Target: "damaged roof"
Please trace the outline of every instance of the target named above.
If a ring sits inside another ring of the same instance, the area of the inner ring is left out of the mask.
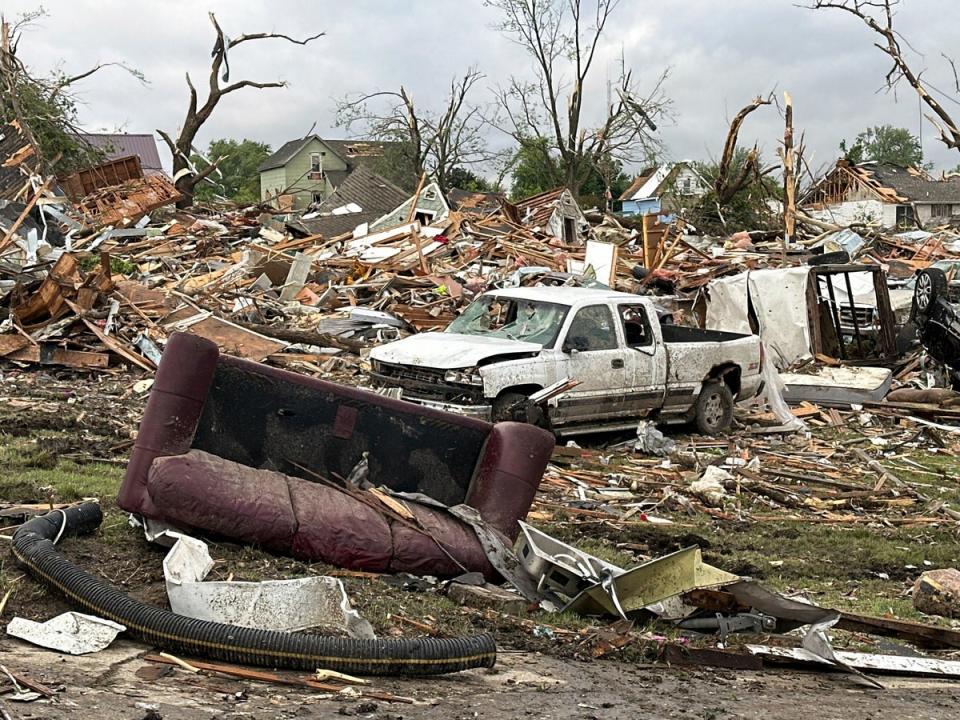
[[[148,133],[130,134],[81,133],[79,138],[105,153],[108,160],[114,160],[135,155],[139,158],[141,167],[145,171],[153,171],[162,172],[163,168],[154,136]]]
[[[560,187],[529,197],[515,204],[521,221],[527,225],[545,227],[559,205],[560,198],[569,190],[565,187]]]
[[[872,167],[863,165],[857,166],[856,170],[870,175],[870,181],[893,189],[900,195],[915,203],[951,203],[960,202],[960,178],[953,178],[946,180],[933,180],[919,169],[877,164]]]
[[[348,165],[354,167],[382,156],[385,150],[396,143],[386,141],[352,140],[331,140],[323,139],[318,135],[315,134],[292,140],[285,143],[258,166],[258,173],[285,166],[309,143],[314,140],[323,144]]]
[[[317,210],[324,215],[301,221],[302,225],[313,234],[320,234],[326,237],[333,237],[353,230],[357,225],[374,220],[394,209],[408,198],[408,194],[361,164],[349,174],[337,189],[318,206]],[[361,208],[359,212],[332,214],[329,213],[353,203]]]

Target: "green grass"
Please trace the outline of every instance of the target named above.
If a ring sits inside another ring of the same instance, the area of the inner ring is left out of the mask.
[[[82,463],[57,457],[56,446],[63,433],[44,433],[28,437],[0,437],[0,499],[6,502],[68,502],[87,497],[114,498],[118,490],[124,466],[102,463]]]
[[[907,593],[918,575],[925,569],[955,566],[960,529],[948,520],[936,525],[890,526],[877,522],[853,525],[778,520],[739,523],[717,522],[706,516],[677,516],[677,526],[633,524],[620,529],[609,523],[578,521],[559,512],[553,522],[535,524],[545,531],[621,568],[692,545],[700,545],[706,562],[731,572],[752,577],[773,590],[805,593],[817,604],[849,611],[939,623],[947,620],[918,615]],[[123,464],[83,463],[58,457],[58,449],[82,447],[74,431],[46,431],[18,437],[0,435],[0,500],[7,502],[71,502],[88,496],[102,499],[106,516],[95,540],[111,548],[122,568],[144,566],[157,593],[163,593],[158,554],[151,558],[139,532],[127,526],[126,517],[114,504],[124,468]],[[445,635],[489,629],[518,647],[548,650],[556,641],[549,638],[535,639],[513,619],[500,616],[492,620],[463,609],[438,592],[413,593],[377,580],[345,578],[346,587],[358,610],[382,633],[397,627],[407,635],[419,632],[389,617],[398,613],[432,624]],[[211,543],[211,554],[219,561],[210,579],[256,580],[327,573],[331,568],[280,557],[252,547],[229,543]],[[960,510],[959,468],[954,458],[919,452],[910,457],[923,467],[908,471],[902,460],[884,462],[903,482],[912,483],[933,500],[947,502]],[[12,586],[18,612],[31,607],[46,596],[44,590],[24,577],[6,553],[0,555],[0,596]],[[610,623],[610,619],[581,618],[573,614],[530,615],[534,623],[577,631]],[[922,515],[922,507],[910,512]]]

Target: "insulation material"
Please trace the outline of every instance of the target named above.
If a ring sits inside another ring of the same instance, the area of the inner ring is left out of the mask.
[[[748,311],[748,273],[740,274],[711,281],[703,295],[707,298],[705,329],[720,330],[744,334],[752,334]]]
[[[267,630],[294,631],[317,627],[338,628],[355,638],[374,638],[372,627],[351,608],[341,581],[335,578],[323,576],[255,582],[203,582],[214,565],[205,542],[171,531],[168,536],[176,538],[176,542],[165,558],[163,564],[166,586],[171,608],[174,613],[198,619]]]
[[[73,655],[78,655],[96,652],[104,649],[109,646],[119,633],[126,630],[125,626],[102,618],[75,612],[66,612],[42,623],[16,617],[11,620],[6,629],[7,634],[45,648]]]
[[[752,305],[759,328],[759,334],[778,369],[783,369],[799,359],[811,355],[807,300],[807,287],[810,267],[760,270],[713,281],[708,285],[706,313],[706,329],[752,334],[749,312]]]

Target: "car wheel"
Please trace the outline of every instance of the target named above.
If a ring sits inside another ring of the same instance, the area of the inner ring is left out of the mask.
[[[914,295],[914,306],[917,311],[926,315],[935,304],[938,298],[947,295],[948,284],[945,273],[938,269],[932,268],[918,272]]]
[[[516,392],[504,392],[494,401],[492,409],[492,422],[512,421],[529,423],[547,429],[549,425],[548,420],[542,407],[530,401],[526,395]]]
[[[696,426],[701,433],[707,435],[715,435],[726,431],[732,422],[734,405],[733,396],[729,388],[725,383],[718,381],[711,381],[704,384],[695,404],[695,420]]]

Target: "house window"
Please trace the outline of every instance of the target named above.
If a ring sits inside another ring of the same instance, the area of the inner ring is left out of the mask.
[[[310,159],[311,165],[311,173],[320,173],[322,170],[322,166],[321,153],[311,153]]]
[[[323,193],[314,192],[312,195],[312,201],[314,204],[318,204],[322,203],[325,199]]]
[[[576,219],[572,218],[563,218],[563,243],[570,245],[575,244],[577,237]]]
[[[950,204],[931,204],[931,217],[936,218],[946,218],[951,215],[952,207]]]
[[[896,210],[896,222],[897,226],[903,226],[914,225],[915,223],[913,206],[909,205],[897,205]]]
[[[692,186],[692,179],[689,177],[684,177],[682,181],[682,193],[686,195],[692,194],[693,189]]]

